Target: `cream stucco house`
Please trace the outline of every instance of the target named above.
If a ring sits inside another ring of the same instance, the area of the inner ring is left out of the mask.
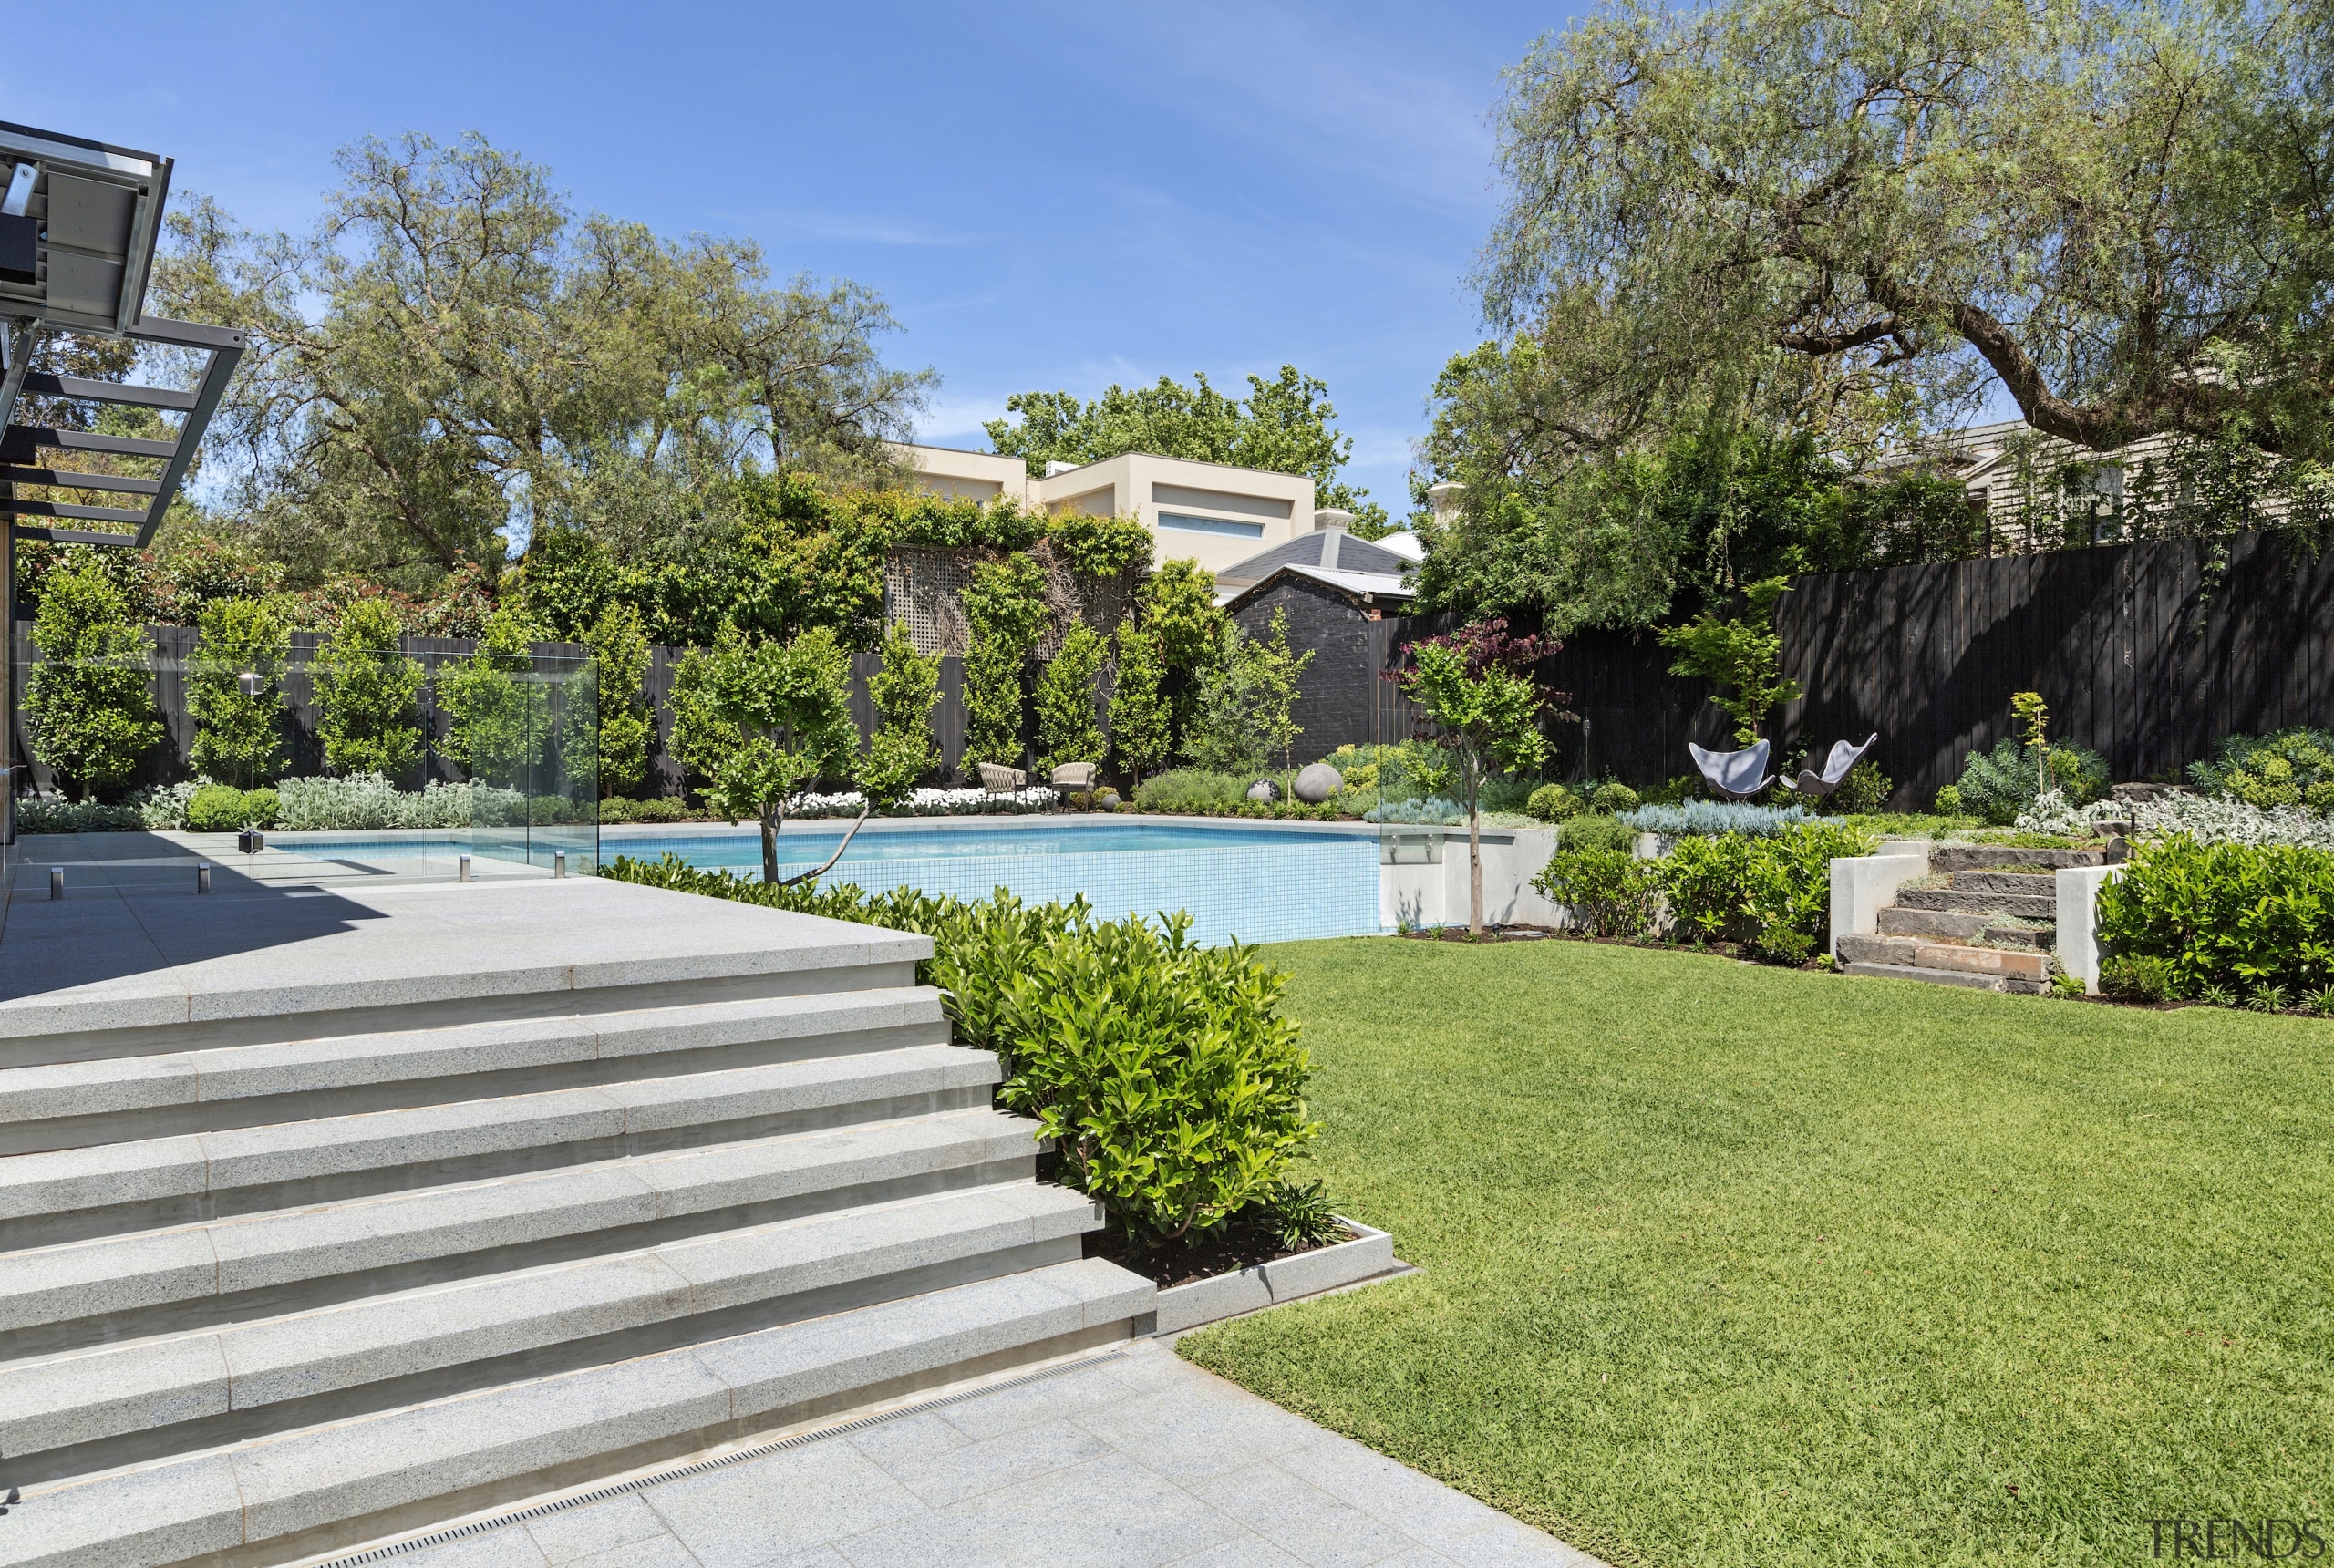
[[[1021,458],[904,443],[892,449],[915,471],[920,487],[935,493],[986,502],[1007,497],[1031,508],[1136,517],[1154,536],[1153,566],[1172,559],[1190,559],[1213,573],[1316,529],[1314,486],[1310,478],[1142,453],[1131,453],[1079,467],[1059,465],[1044,478],[1030,478]]]

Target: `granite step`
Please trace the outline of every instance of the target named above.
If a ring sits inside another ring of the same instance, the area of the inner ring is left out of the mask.
[[[2000,993],[2009,988],[2009,982],[2005,976],[1896,964],[1854,961],[1842,964],[1842,973],[1858,976],[1919,981]]]
[[[985,1108],[420,1190],[13,1253],[0,1270],[0,1357],[16,1358],[291,1313],[357,1298],[630,1250],[727,1230],[941,1192],[1031,1181],[1038,1145],[1030,1121]]]
[[[928,987],[905,987],[393,1031],[0,1069],[0,1155],[96,1145],[606,1083],[622,1080],[948,1042],[938,992]]]
[[[16,1568],[217,1568],[284,1563],[722,1444],[814,1424],[914,1393],[1131,1338],[1154,1309],[1152,1284],[1100,1260],[1080,1260],[603,1366],[526,1380],[90,1476],[28,1486],[0,1542],[0,1561]]]
[[[1958,891],[2055,897],[2056,885],[2054,875],[2040,872],[1997,870],[1959,872],[1952,874],[1951,886]]]
[[[1838,939],[1838,954],[1843,961],[1854,964],[1951,971],[1958,973],[2000,975],[2040,984],[2048,978],[2050,960],[2041,953],[1966,944],[1940,943],[1907,937],[1850,934]]]
[[[926,1046],[376,1112],[0,1157],[0,1221],[15,1246],[36,1245],[537,1170],[985,1105],[1000,1075],[994,1054],[947,1046]]]
[[[350,1301],[315,1310],[0,1366],[0,1447],[14,1485],[94,1472],[534,1377],[548,1376],[1079,1258],[1082,1234],[1100,1222],[1090,1200],[1061,1187],[1019,1183],[817,1216],[452,1284]]]
[[[2040,920],[2055,920],[2057,910],[2054,888],[2046,894],[2026,894],[1964,891],[1957,887],[1933,888],[1902,888],[1895,896],[1897,908],[1982,914],[2009,914]]]
[[[1930,852],[1930,869],[1935,873],[1956,873],[1988,871],[2007,866],[2025,866],[2051,871],[2081,866],[2096,866],[2109,863],[2110,851],[2103,850],[2067,850],[1957,845],[1937,847]]]

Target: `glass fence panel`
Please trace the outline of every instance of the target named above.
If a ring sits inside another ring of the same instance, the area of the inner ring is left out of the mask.
[[[227,882],[359,885],[368,882],[594,874],[599,861],[597,667],[589,656],[419,649],[350,654],[327,652],[303,636],[286,652],[237,658],[160,647],[147,659],[49,660],[25,649],[19,727],[26,747],[15,802],[18,836],[39,859],[98,866],[108,882],[193,878],[194,865],[210,860]]]

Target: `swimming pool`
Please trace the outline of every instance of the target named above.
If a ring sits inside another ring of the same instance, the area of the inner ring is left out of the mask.
[[[1379,850],[1377,833],[1312,832],[1200,823],[1116,822],[1103,820],[945,827],[905,827],[862,830],[821,884],[849,882],[873,892],[904,885],[976,900],[1002,885],[1030,903],[1064,900],[1081,893],[1107,918],[1189,911],[1194,940],[1264,942],[1377,933],[1379,927]],[[757,873],[761,864],[759,833],[740,830],[705,833],[603,832],[601,853],[652,860],[668,851],[702,869]],[[778,840],[781,869],[807,870],[827,860],[842,836],[839,824],[785,829]]]

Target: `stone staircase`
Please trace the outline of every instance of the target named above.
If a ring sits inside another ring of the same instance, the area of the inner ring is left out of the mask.
[[[281,1564],[1133,1336],[1154,1310],[1151,1283],[1080,1253],[1097,1214],[1081,1195],[1035,1182],[1031,1125],[991,1108],[995,1057],[951,1046],[936,992],[913,984],[926,940],[628,887],[611,894],[444,888],[407,898],[616,902],[624,916],[722,926],[687,965],[534,965],[401,1006],[363,975],[276,994],[195,1001],[172,1023],[123,1023],[138,1007],[42,1004],[0,1018],[0,1480],[23,1491],[0,1522],[0,1564],[84,1568]]]
[[[1945,846],[1930,851],[1931,875],[1898,889],[1893,905],[1879,910],[1877,934],[1843,934],[1837,940],[1837,955],[1846,974],[1916,980],[1999,992],[2040,994],[2049,988],[2057,915],[2055,872],[2065,867],[2104,864],[2108,851],[2025,849],[1986,846]]]

